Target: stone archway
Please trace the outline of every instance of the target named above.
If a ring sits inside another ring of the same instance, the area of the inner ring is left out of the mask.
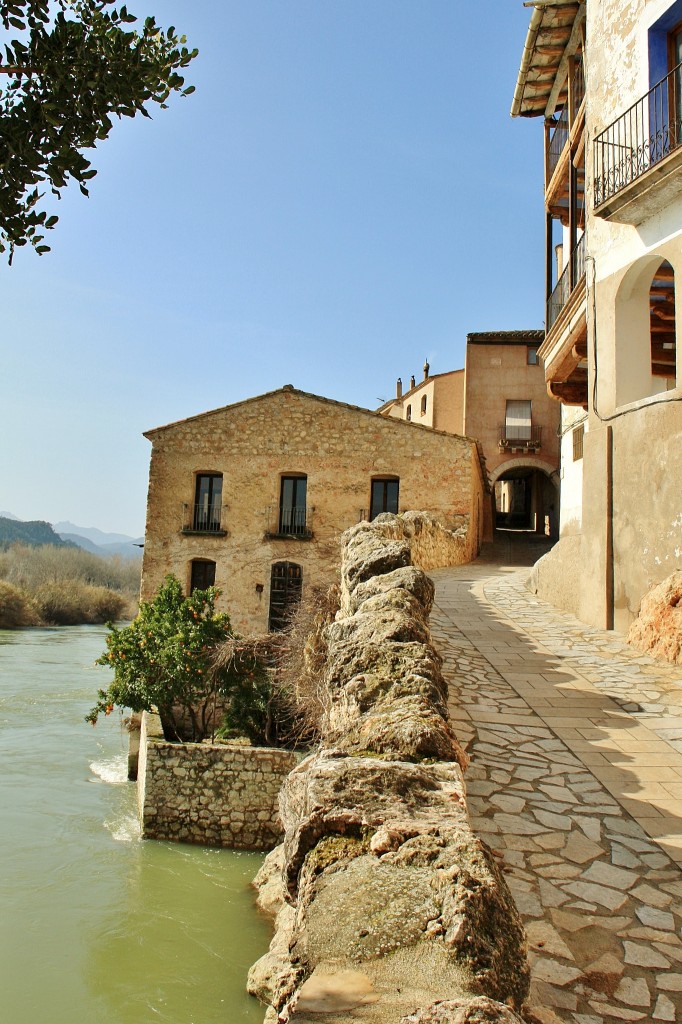
[[[491,471],[490,478],[492,487],[493,525],[495,529],[509,529],[547,535],[553,538],[558,537],[559,521],[559,475],[557,467],[534,458],[521,457],[508,460]]]

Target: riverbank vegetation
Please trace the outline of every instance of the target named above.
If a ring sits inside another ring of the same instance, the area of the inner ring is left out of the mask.
[[[213,587],[184,596],[180,582],[170,574],[152,602],[142,602],[137,618],[126,628],[113,628],[107,637],[107,649],[97,663],[114,669],[114,677],[108,688],[98,690],[98,700],[85,719],[95,725],[100,714],[108,715],[116,708],[138,712],[155,710],[159,714],[166,739],[197,743],[205,739],[247,740],[255,746],[304,747],[315,741],[324,708],[322,677],[325,649],[324,626],[332,620],[339,603],[336,587],[327,596],[317,591],[302,603],[286,631],[242,638],[232,632],[229,615],[215,611],[215,603],[219,592]]]
[[[141,604],[138,616],[129,626],[120,629],[113,627],[106,640],[107,649],[96,663],[113,668],[115,677],[108,687],[98,691],[98,700],[85,719],[95,725],[100,714],[108,714],[116,707],[136,712],[157,710],[167,739],[196,742],[213,735],[222,727],[235,728],[252,740],[259,729],[258,719],[269,691],[268,669],[262,659],[252,653],[230,662],[216,672],[212,659],[216,646],[233,637],[229,615],[215,611],[216,589],[196,590],[188,597],[184,597],[179,579],[168,574],[155,599]]]
[[[37,547],[21,544],[14,544],[0,551],[0,628],[15,628],[40,625],[68,625],[101,623],[132,618],[136,613],[142,560],[124,560],[117,556],[103,558],[78,548],[47,545]]]

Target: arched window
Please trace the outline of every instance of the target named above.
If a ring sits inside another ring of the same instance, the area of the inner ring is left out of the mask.
[[[674,269],[667,260],[663,260],[654,274],[649,293],[649,308],[651,351],[651,373],[653,377],[666,380],[664,390],[676,388],[676,334]]]
[[[268,630],[272,632],[282,631],[290,624],[292,616],[300,602],[302,589],[302,567],[294,563],[284,561],[272,564],[271,576]]]
[[[425,415],[426,414],[427,406],[427,396],[423,395],[421,399],[421,415]]]
[[[196,590],[203,590],[215,585],[216,562],[206,559],[195,559],[191,562],[190,585],[190,594]]]
[[[406,419],[407,421],[411,421],[412,417],[412,408],[411,404],[407,406],[406,413]]]

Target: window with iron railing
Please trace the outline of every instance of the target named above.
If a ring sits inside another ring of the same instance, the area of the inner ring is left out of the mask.
[[[507,400],[506,407],[505,423],[498,428],[498,443],[500,448],[539,448],[541,441],[541,427],[532,423],[532,402],[528,400]]]
[[[183,516],[182,531],[186,533],[200,533],[223,534],[222,513],[222,495],[223,479],[222,474],[208,473],[196,474],[195,489],[195,500],[193,504],[183,504]]]
[[[312,511],[307,502],[307,476],[302,475],[285,475],[280,478],[280,500],[278,505],[266,508],[266,537],[271,538],[287,538],[308,539],[312,538]]]
[[[659,164],[682,145],[682,63],[676,65],[670,72],[596,137],[593,147],[594,157],[594,207],[598,208]]]

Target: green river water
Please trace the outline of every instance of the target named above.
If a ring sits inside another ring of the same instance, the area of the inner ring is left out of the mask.
[[[248,967],[267,949],[271,925],[258,915],[249,883],[263,860],[261,856],[139,840],[134,785],[125,781],[126,737],[118,716],[102,719],[94,729],[82,720],[108,675],[92,663],[104,648],[104,627],[71,627],[0,632],[0,1020],[5,1024],[225,1024],[263,1021],[263,1009],[243,991]]]

